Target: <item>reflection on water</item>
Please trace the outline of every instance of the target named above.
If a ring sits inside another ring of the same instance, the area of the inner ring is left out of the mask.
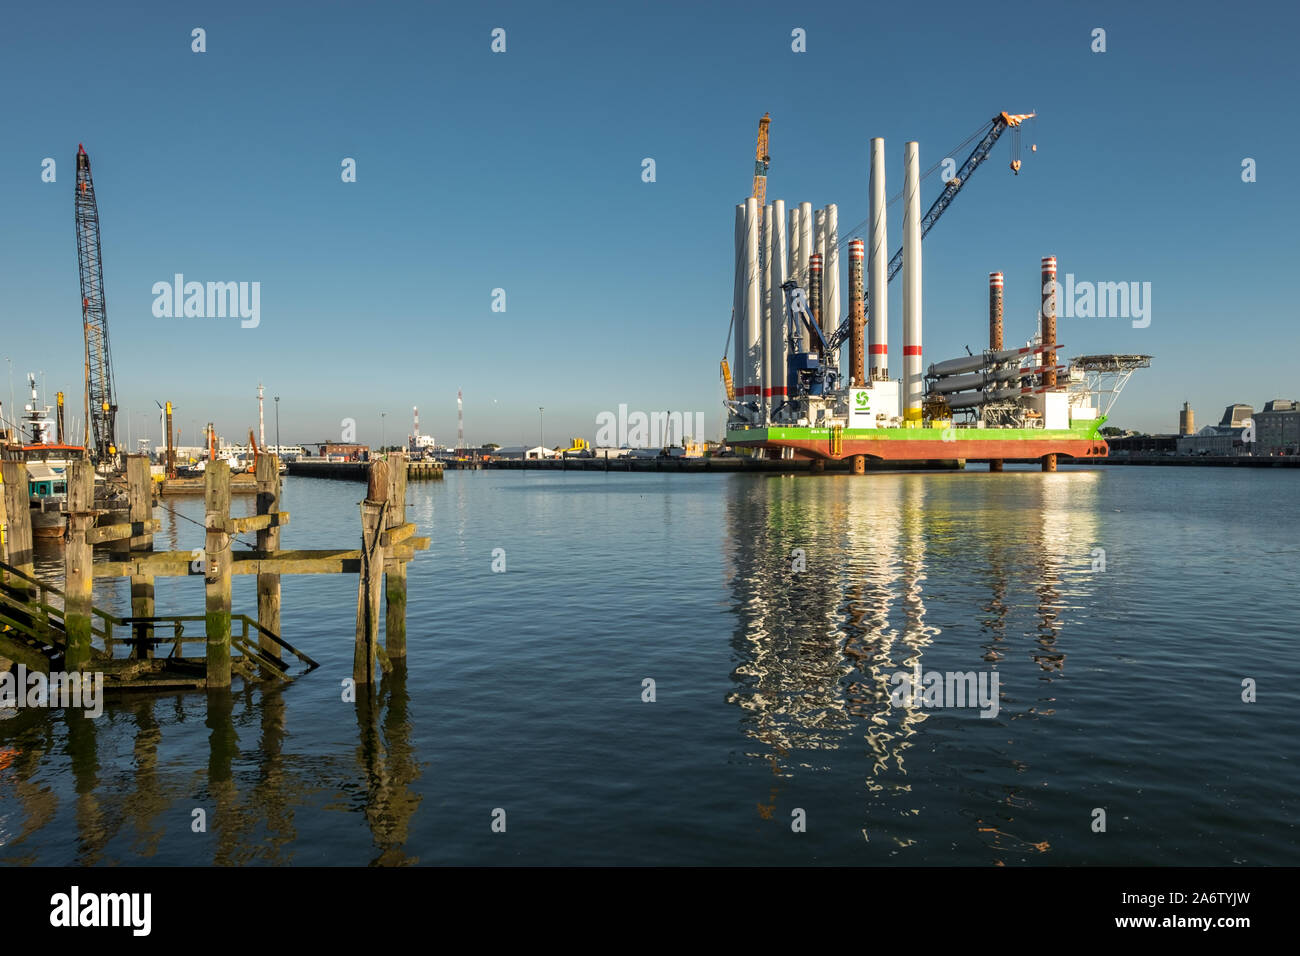
[[[57,792],[39,780],[39,773],[59,733],[73,781],[70,864],[93,865],[105,862],[105,846],[125,835],[133,858],[153,860],[169,836],[168,852],[175,852],[181,834],[190,833],[204,854],[184,853],[187,862],[235,865],[251,862],[285,864],[296,861],[295,811],[329,779],[355,778],[360,781],[350,808],[364,812],[376,851],[373,862],[384,865],[419,862],[403,853],[410,820],[421,799],[411,788],[421,774],[410,739],[405,664],[397,663],[378,688],[362,692],[356,705],[357,737],[353,773],[339,760],[285,756],[285,707],[282,688],[215,691],[202,695],[133,697],[112,708],[107,728],[114,740],[131,739],[129,767],[115,766],[110,777],[101,762],[106,758],[118,765],[116,755],[103,753],[102,725],[78,711],[25,713],[13,720],[27,726],[11,727],[5,752],[12,758],[0,779],[0,796],[6,797],[6,812],[0,819],[0,840],[6,863],[42,862],[24,849],[30,838],[68,815]],[[160,770],[159,752],[168,726],[174,734],[199,723],[206,731],[206,773],[170,773]]]
[[[957,476],[905,475],[841,480],[771,479],[765,487],[736,483],[729,488],[727,539],[737,620],[733,640],[738,660],[728,701],[741,709],[741,730],[755,745],[747,755],[770,766],[774,780],[756,802],[759,817],[772,820],[784,779],[827,770],[823,752],[848,748],[866,753],[864,794],[884,794],[917,816],[925,811],[925,797],[914,798],[906,754],[922,739],[925,722],[943,717],[970,729],[993,747],[1006,723],[1027,715],[1051,716],[1042,687],[1066,666],[1064,631],[1072,614],[1090,603],[1089,553],[1095,542],[1096,476],[1090,472],[1060,473],[1056,481],[1010,472],[984,479],[1001,487],[992,501],[963,502]],[[946,671],[998,670],[1001,680],[1000,717],[980,719],[977,710],[940,710],[891,705],[891,676],[914,669]],[[943,623],[927,614],[932,592],[950,606],[957,591],[979,600],[980,633],[964,625],[947,641]],[[1010,662],[1008,658],[1037,665],[1038,681]],[[1002,801],[1012,807],[1020,797],[1013,786]]]
[[[1299,680],[1292,627],[1278,616],[1279,594],[1289,593],[1297,506],[1287,476],[1190,469],[1063,470],[1053,475],[1015,468],[1002,472],[751,477],[470,471],[410,489],[410,513],[434,547],[410,566],[409,657],[353,701],[340,692],[352,665],[355,589],[325,576],[284,579],[284,633],[322,665],[288,686],[110,699],[101,718],[26,708],[0,723],[0,864],[834,863],[839,864],[1274,864],[1300,861],[1296,838],[1275,822],[1291,818],[1300,778],[1287,754],[1295,718],[1277,693],[1242,706],[1236,685],[1262,667],[1281,688]],[[286,480],[292,548],[352,543],[359,485]],[[892,703],[893,677],[910,672],[997,672],[998,712]],[[169,501],[158,546],[182,551],[202,544],[201,500]],[[201,579],[158,579],[158,611],[190,614],[202,607]],[[130,607],[127,582],[96,580],[95,603],[120,613]],[[1232,584],[1231,619],[1207,611],[1204,597]],[[235,579],[235,609],[255,609],[255,581]],[[38,568],[57,584],[61,553],[37,554]],[[490,832],[492,808],[509,808],[509,833]],[[1094,807],[1108,807],[1110,832],[1091,832]],[[496,546],[509,549],[509,573],[490,572]],[[644,677],[657,679],[657,702],[640,700]],[[1106,549],[1106,571],[1092,569],[1094,548]]]

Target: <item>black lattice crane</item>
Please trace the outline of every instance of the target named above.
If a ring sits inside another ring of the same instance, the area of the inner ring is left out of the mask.
[[[79,143],[76,167],[75,214],[85,347],[85,384],[88,450],[96,463],[116,465],[118,456],[115,437],[115,417],[117,410],[113,392],[112,366],[107,324],[98,211],[89,158],[83,146]]]

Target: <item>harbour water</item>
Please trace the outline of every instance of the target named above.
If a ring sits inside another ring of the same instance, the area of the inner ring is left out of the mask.
[[[387,676],[372,700],[344,701],[342,682],[351,675],[356,586],[352,576],[284,578],[283,635],[323,665],[291,686],[111,700],[101,718],[27,709],[0,723],[0,860],[7,864],[861,864],[876,865],[1299,864],[1294,576],[1300,511],[1290,473],[1210,469],[1065,469],[1054,475],[1010,468],[1004,473],[761,476],[451,471],[443,482],[408,486],[409,516],[433,544],[409,566],[408,662]],[[356,547],[361,484],[287,478],[285,548]],[[920,671],[997,673],[998,711],[891,703],[895,676]],[[167,499],[158,548],[201,547],[201,500]],[[200,578],[158,579],[158,613],[201,612]],[[126,582],[96,581],[95,604],[128,613]],[[253,580],[235,578],[234,610],[255,613]],[[37,570],[53,578],[60,568],[56,551]],[[1242,701],[1245,680],[1256,681],[1256,701]]]

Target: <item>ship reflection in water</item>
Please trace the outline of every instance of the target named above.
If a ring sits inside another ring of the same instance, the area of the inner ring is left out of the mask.
[[[1013,835],[1006,827],[1034,797],[1013,779],[1029,769],[1009,738],[1018,722],[1048,719],[1053,713],[1052,683],[1066,671],[1068,626],[1092,601],[1098,475],[1088,472],[1041,474],[1010,471],[1000,475],[874,475],[869,478],[770,479],[763,488],[735,482],[729,492],[729,579],[739,622],[732,641],[738,660],[728,701],[742,710],[741,727],[753,746],[746,755],[771,767],[771,786],[755,799],[758,817],[787,825],[793,812],[781,795],[803,775],[862,772],[858,821],[865,842],[880,825],[898,847],[912,846],[928,812],[960,812],[969,818],[971,832],[999,856],[1048,851],[1051,841]],[[992,707],[978,708],[976,699],[908,698],[909,675],[970,675],[998,691]],[[970,496],[970,481],[988,481],[985,494]],[[951,807],[936,799],[935,787],[953,792]],[[997,777],[1004,781],[992,787],[979,778]],[[927,605],[941,605],[941,619]]]

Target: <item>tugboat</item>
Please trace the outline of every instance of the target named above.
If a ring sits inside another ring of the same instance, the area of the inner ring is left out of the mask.
[[[26,462],[33,536],[45,539],[62,539],[66,525],[67,489],[66,471],[69,463],[84,456],[84,447],[64,443],[55,436],[55,420],[48,417],[52,406],[38,404],[38,392],[34,375],[30,374],[31,402],[27,405],[23,426],[29,441],[20,440],[6,449],[7,457]],[[62,419],[62,393],[60,393],[59,418]]]

